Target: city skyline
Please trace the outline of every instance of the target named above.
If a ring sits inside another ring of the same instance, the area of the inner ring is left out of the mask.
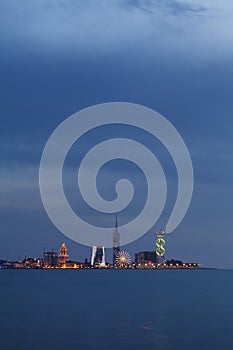
[[[70,1],[53,1],[49,9],[45,0],[37,1],[28,7],[28,2],[24,0],[19,3],[11,1],[3,1],[0,5],[1,32],[0,37],[1,59],[1,138],[1,237],[0,256],[9,259],[24,255],[28,251],[37,256],[44,247],[52,247],[56,241],[59,247],[65,238],[51,223],[44,210],[40,199],[38,173],[41,156],[48,138],[56,127],[73,113],[92,105],[113,101],[122,101],[136,103],[152,108],[166,117],[176,128],[184,139],[192,159],[194,171],[194,191],[191,205],[185,218],[176,230],[167,237],[167,248],[172,255],[188,262],[196,258],[204,265],[228,268],[233,268],[232,251],[233,242],[232,229],[232,133],[233,123],[232,118],[233,102],[231,97],[233,84],[231,23],[233,7],[230,2],[207,1],[204,5],[201,1],[176,2],[148,1],[137,2],[121,1],[114,4],[102,2],[97,6],[89,0],[81,6]],[[165,169],[169,196],[164,212],[156,225],[137,241],[123,248],[129,252],[145,250],[151,245],[157,228],[164,227],[175,200],[177,188],[177,176],[175,167],[166,150],[143,131],[116,126],[102,127],[83,137],[72,149],[65,164],[64,177],[66,194],[75,211],[79,210],[84,221],[112,229],[113,215],[109,214],[103,215],[85,206],[77,189],[77,170],[83,156],[94,145],[111,137],[131,137],[144,144],[157,156]],[[97,180],[98,189],[105,199],[115,199],[115,183],[122,178],[127,178],[135,184],[136,193],[133,203],[121,213],[121,226],[133,219],[143,206],[146,189],[143,174],[133,165],[120,160],[105,166]],[[89,248],[69,241],[70,252],[73,256],[77,250],[84,260]]]
[[[161,250],[158,249],[158,239],[162,237],[163,241],[163,245],[165,245],[165,235],[163,231],[159,230],[156,234],[156,250],[142,251],[134,253],[134,258],[126,251],[119,248],[116,254],[114,254],[114,246],[112,249],[113,253],[112,257],[112,261],[106,261],[105,254],[105,248],[102,246],[92,246],[90,258],[86,258],[82,261],[78,259],[70,259],[66,243],[63,242],[60,248],[59,253],[53,250],[48,251],[44,250],[43,257],[34,257],[25,255],[24,258],[16,260],[4,260],[0,258],[0,269],[91,269],[146,269],[181,269],[206,268],[205,266],[201,266],[197,261],[193,262],[184,262],[179,259],[166,259],[164,249],[162,249],[162,256],[161,254]]]
[[[130,349],[183,350],[230,349],[232,344],[233,306],[233,214],[233,97],[233,1],[227,0],[17,0],[0,0],[0,119],[0,251],[1,349],[6,350],[109,350]]]

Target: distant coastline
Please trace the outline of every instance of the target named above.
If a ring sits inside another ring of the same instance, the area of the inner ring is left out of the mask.
[[[65,243],[62,243],[59,254],[54,251],[44,251],[43,258],[28,257],[27,255],[21,260],[16,261],[0,260],[0,269],[115,269],[133,269],[144,270],[149,269],[162,270],[173,269],[177,270],[192,269],[204,269],[196,262],[185,262],[175,259],[165,260],[164,249],[161,251],[157,249],[153,251],[141,251],[134,254],[134,261],[131,261],[131,255],[126,251],[121,251],[119,246],[113,247],[113,258],[112,263],[106,262],[105,257],[105,252],[104,247],[96,246],[92,246],[92,252],[91,259],[86,258],[84,262],[70,260],[67,247]],[[158,230],[160,237],[163,233]]]

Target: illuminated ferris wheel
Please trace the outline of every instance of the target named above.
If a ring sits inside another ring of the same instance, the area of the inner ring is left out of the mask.
[[[116,254],[116,262],[117,266],[123,266],[121,267],[128,266],[131,262],[131,255],[126,251],[121,251]]]

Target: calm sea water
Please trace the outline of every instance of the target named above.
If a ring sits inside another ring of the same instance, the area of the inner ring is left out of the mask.
[[[142,271],[82,270],[16,270],[1,270],[0,275],[0,348],[4,350],[42,350],[63,350],[71,349],[84,350],[147,349],[184,350],[211,349],[233,349],[233,271],[216,270],[162,271],[146,270]]]

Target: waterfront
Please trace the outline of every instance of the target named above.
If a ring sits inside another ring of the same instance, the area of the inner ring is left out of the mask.
[[[99,349],[104,350],[124,348],[131,350],[152,348],[161,350],[188,349],[229,349],[232,345],[233,315],[233,271],[221,270],[123,270],[93,270],[0,270],[1,287],[0,291],[1,305],[0,331],[1,335],[1,345],[4,350],[36,350],[42,348],[56,350],[75,349],[90,350]]]
[[[188,269],[199,268],[199,264],[197,263],[184,262],[180,260],[169,259],[165,260],[165,251],[164,247],[161,255],[159,250],[141,252],[134,254],[136,260],[132,263],[130,254],[126,251],[120,251],[120,244],[118,241],[118,246],[113,248],[113,259],[112,264],[105,261],[105,251],[104,247],[92,246],[92,254],[89,262],[87,257],[84,262],[81,262],[69,260],[68,250],[65,243],[63,243],[60,249],[60,254],[58,255],[55,251],[45,252],[43,258],[34,258],[25,256],[23,260],[14,261],[0,260],[0,269],[88,269],[92,268],[97,269],[136,269],[134,268],[143,269]]]

